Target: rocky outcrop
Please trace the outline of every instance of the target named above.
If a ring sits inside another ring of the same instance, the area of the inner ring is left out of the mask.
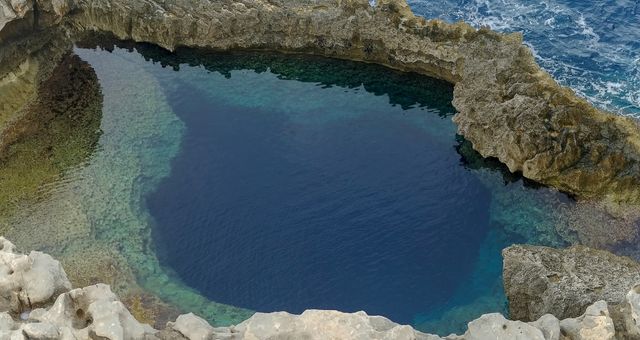
[[[34,250],[28,255],[16,253],[14,245],[2,237],[0,238],[0,311],[9,311],[15,313],[20,313],[27,309],[46,304],[54,299],[61,293],[70,289],[71,285],[60,263],[48,255]]]
[[[549,313],[561,318],[578,317],[593,301],[604,300],[611,304],[619,304],[625,300],[625,295],[629,288],[640,282],[640,264],[630,258],[618,256],[606,251],[592,249],[582,246],[576,246],[565,249],[557,249],[536,246],[514,245],[503,250],[504,265],[503,276],[505,291],[509,301],[510,316],[516,319],[531,321]]]
[[[561,326],[569,332],[576,333],[576,323],[595,323],[589,320],[589,315],[596,316],[602,314],[595,309],[602,308],[602,303],[596,307],[587,307],[595,301],[602,300],[608,305],[608,312],[613,320],[619,338],[639,338],[638,319],[640,289],[636,284],[640,282],[640,264],[630,258],[617,256],[605,251],[579,246],[563,249],[556,249],[545,247],[516,245],[503,250],[504,264],[503,276],[505,290],[509,303],[510,316],[515,319],[534,320],[546,314],[552,314],[560,318],[569,318],[561,322]],[[577,318],[586,308],[587,312],[584,316]],[[626,292],[630,287],[635,287],[630,291]]]

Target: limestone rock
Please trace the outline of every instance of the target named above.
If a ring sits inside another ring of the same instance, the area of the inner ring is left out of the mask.
[[[487,339],[504,340],[545,340],[546,338],[541,330],[529,324],[519,321],[510,321],[506,319],[501,314],[495,313],[483,315],[479,318],[469,323],[468,330],[464,335],[464,340],[483,340]]]
[[[560,318],[577,317],[593,302],[603,300],[610,304],[616,305],[625,301],[625,296],[629,289],[640,282],[640,264],[629,258],[617,256],[609,252],[578,246],[565,249],[555,249],[546,247],[515,245],[503,250],[504,265],[503,270],[504,287],[509,303],[510,316],[519,320],[532,321],[548,313]]]
[[[29,339],[46,340],[54,340],[59,339],[61,335],[58,330],[54,325],[47,323],[28,323],[23,326],[22,329],[23,334]]]
[[[60,263],[48,255],[40,252],[34,251],[27,255],[17,253],[13,244],[0,236],[0,310],[20,313],[27,309],[42,305],[55,299],[58,295],[71,289],[71,285]]]
[[[180,46],[203,47],[219,49],[261,49],[301,52],[376,63],[407,71],[412,71],[439,78],[455,84],[453,104],[459,112],[454,118],[460,134],[464,136],[483,157],[496,157],[512,171],[521,171],[525,177],[572,193],[584,198],[598,198],[621,202],[640,202],[640,127],[637,120],[604,112],[595,108],[568,88],[561,87],[536,63],[532,53],[522,42],[522,34],[500,34],[485,28],[477,30],[464,23],[448,24],[438,20],[426,20],[413,14],[404,0],[385,0],[372,7],[367,0],[242,1],[238,0],[203,1],[179,0],[156,1],[146,0],[37,0],[39,12],[36,29],[48,28],[65,19],[75,31],[93,30],[111,32],[120,38],[153,43],[171,50]],[[0,43],[5,35],[21,35],[18,28],[7,29],[8,24],[29,17],[31,0],[0,0]],[[34,23],[28,22],[21,30],[33,30]]]
[[[589,306],[582,315],[560,321],[554,316],[547,314],[533,322],[509,321],[499,314],[487,314],[469,323],[467,332],[461,336],[451,335],[444,338],[434,335],[422,333],[406,325],[400,325],[380,316],[369,316],[365,312],[349,313],[326,310],[308,310],[297,316],[285,312],[257,313],[243,323],[235,326],[215,328],[192,313],[179,316],[175,322],[169,322],[166,328],[158,331],[136,320],[107,285],[99,284],[61,293],[52,305],[43,304],[41,308],[25,311],[17,321],[10,313],[0,310],[0,339],[69,340],[91,340],[98,339],[121,340],[198,340],[220,339],[247,340],[283,340],[288,339],[325,340],[368,340],[372,339],[391,340],[508,340],[588,340],[622,338],[638,338],[638,312],[640,308],[640,288],[636,286],[626,294],[622,293],[623,299],[618,305],[618,318],[627,324],[615,323],[606,301],[599,301]],[[51,270],[55,276],[41,268],[59,268],[44,265],[54,260],[41,253],[34,258],[42,263],[35,266],[34,272],[44,272],[37,287],[47,287],[59,281],[64,271]],[[26,257],[15,253],[15,247],[10,242],[0,237],[0,255],[5,258]],[[566,261],[561,264],[571,272],[575,280],[588,278]],[[590,261],[595,265],[594,270],[602,270],[602,260],[589,258],[589,253],[580,254],[582,261]],[[2,285],[12,287],[15,282],[21,282],[16,276],[3,278]],[[612,263],[606,263],[616,275],[616,261],[626,262],[626,258],[616,258]],[[531,255],[535,248],[518,250],[535,259],[535,254]],[[556,252],[572,252],[579,248],[573,248]],[[563,298],[559,295],[557,301],[567,302]],[[607,296],[619,296],[612,291]],[[537,285],[535,279],[528,284]],[[621,286],[612,284],[609,288]],[[0,308],[10,308],[9,304]]]
[[[0,31],[9,23],[12,21],[24,18],[27,14],[31,12],[33,8],[33,0],[0,0]]]
[[[168,327],[173,329],[173,330],[177,331],[190,340],[204,340],[209,339],[212,335],[214,331],[213,327],[208,324],[205,320],[197,316],[192,313],[181,315],[176,319],[175,323],[169,323]]]
[[[611,318],[605,301],[598,301],[587,308],[586,312],[581,316],[577,318],[568,318],[560,322],[561,331],[570,339],[575,340],[607,340],[614,339],[615,333],[614,324]]]
[[[298,316],[283,312],[267,313],[257,313],[246,321],[232,328],[239,339],[256,340],[265,339],[289,339],[326,340],[330,339],[355,340],[392,339],[403,340],[434,340],[440,338],[416,331],[409,326],[397,324],[383,317],[377,316],[369,316],[364,312],[350,313],[344,313],[336,311],[316,310],[307,310]]]
[[[530,50],[523,44],[521,34],[500,34],[484,28],[477,30],[464,23],[448,24],[438,20],[428,21],[413,14],[404,0],[384,0],[371,7],[367,0],[241,1],[234,0],[206,1],[175,0],[159,2],[144,0],[118,0],[114,1],[78,0],[76,13],[71,19],[81,30],[97,30],[115,33],[118,37],[157,44],[171,50],[179,46],[206,47],[218,49],[263,49],[301,52],[378,63],[402,70],[413,71],[446,80],[455,84],[453,104],[459,112],[454,118],[460,134],[470,141],[475,149],[485,157],[496,157],[513,171],[521,171],[526,177],[584,197],[607,197],[613,200],[639,202],[640,196],[640,128],[635,120],[610,114],[596,109],[569,89],[560,86],[538,66]]]
[[[529,323],[531,325],[542,331],[544,336],[545,340],[559,340],[561,335],[560,322],[557,318],[549,314],[545,314],[537,320]]]
[[[149,326],[141,324],[137,321],[117,298],[107,285],[99,284],[92,286],[72,290],[66,294],[61,294],[50,309],[46,311],[33,311],[31,319],[51,324],[61,329],[65,329],[81,339],[89,337],[113,340],[131,340],[142,339],[157,332]]]
[[[614,315],[614,319],[616,331],[616,335],[620,338],[631,339],[640,339],[640,285],[636,285],[627,293],[625,302],[618,306],[619,310],[618,315]],[[614,308],[613,313],[617,312]]]

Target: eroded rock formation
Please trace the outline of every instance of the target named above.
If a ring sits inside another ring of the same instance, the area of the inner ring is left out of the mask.
[[[574,329],[573,324],[585,309],[595,301],[602,300],[608,304],[608,311],[615,324],[616,332],[619,338],[635,338],[640,336],[638,329],[638,308],[640,287],[634,286],[640,282],[640,264],[629,258],[615,255],[605,251],[579,246],[563,249],[555,249],[546,247],[515,245],[503,250],[504,264],[503,276],[505,291],[508,296],[510,317],[521,320],[535,320],[546,314],[552,314],[560,318],[570,318],[562,321],[565,329]],[[587,314],[599,314],[588,310]],[[630,292],[628,287],[635,287]]]

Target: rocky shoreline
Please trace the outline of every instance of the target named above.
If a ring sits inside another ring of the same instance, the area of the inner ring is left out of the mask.
[[[178,316],[175,322],[170,322],[161,330],[137,321],[107,285],[99,284],[73,289],[61,264],[47,254],[33,250],[27,255],[19,253],[11,242],[0,236],[0,338],[41,340],[58,339],[101,339],[120,340],[185,339],[194,340],[217,339],[311,339],[398,339],[415,340],[530,339],[551,340],[568,339],[597,340],[634,338],[640,335],[640,321],[637,316],[640,306],[640,286],[635,286],[627,293],[619,289],[634,281],[628,277],[605,276],[625,267],[634,278],[640,277],[640,266],[627,258],[585,248],[558,250],[544,247],[514,246],[505,251],[505,283],[514,278],[513,270],[529,275],[552,277],[535,266],[537,258],[548,258],[546,265],[567,268],[565,264],[578,258],[585,263],[599,263],[611,267],[583,268],[585,275],[606,277],[606,288],[594,294],[586,294],[590,288],[581,286],[584,276],[565,284],[556,294],[554,303],[542,305],[535,311],[542,316],[531,322],[511,321],[496,313],[484,315],[470,322],[466,334],[441,337],[416,331],[411,326],[397,324],[381,316],[369,316],[365,312],[349,313],[325,310],[308,310],[297,316],[285,312],[257,313],[242,323],[228,327],[213,327],[204,320],[191,313]],[[520,308],[514,298],[549,299],[549,291],[537,290],[534,282],[529,284],[518,283],[518,287],[529,287],[532,295],[510,294],[510,303],[517,314]],[[563,306],[575,312],[582,303],[588,304],[583,314],[561,320],[546,312]],[[564,298],[571,295],[581,299],[580,303]],[[604,268],[611,268],[608,273],[598,272]],[[515,269],[511,267],[514,263],[522,265]],[[564,273],[553,273],[560,276]]]

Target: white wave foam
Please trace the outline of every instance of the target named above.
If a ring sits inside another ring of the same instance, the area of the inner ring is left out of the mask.
[[[526,45],[530,47],[541,66],[556,78],[560,84],[573,88],[577,94],[604,109],[626,115],[640,115],[640,51],[636,51],[618,37],[616,40],[606,39],[609,31],[603,31],[602,27],[607,27],[605,13],[617,16],[616,25],[623,25],[625,20],[634,20],[623,16],[631,10],[617,7],[630,5],[625,2],[605,1],[592,11],[585,11],[577,0],[575,8],[563,0],[543,0],[539,2],[520,0],[446,0],[435,6],[432,0],[409,0],[409,4],[420,13],[430,17],[438,17],[451,21],[465,20],[476,27],[487,26],[499,31],[520,31],[524,33]],[[626,35],[622,37],[630,43],[640,39],[640,30],[636,37]]]

